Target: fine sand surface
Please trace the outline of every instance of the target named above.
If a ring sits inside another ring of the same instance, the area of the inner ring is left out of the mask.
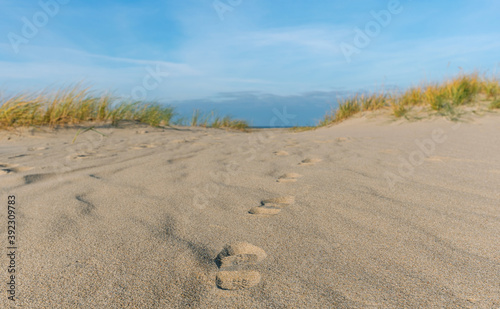
[[[93,131],[82,133],[72,145],[77,129],[0,132],[1,242],[2,295],[0,307],[8,308],[10,303],[7,299],[7,195],[16,195],[17,270],[16,303],[20,308],[500,308],[500,116],[493,114],[459,124],[440,119],[411,122],[392,122],[385,118],[357,118],[332,127],[298,133],[277,129],[258,130],[250,133],[198,128],[103,127],[98,129],[106,138]]]

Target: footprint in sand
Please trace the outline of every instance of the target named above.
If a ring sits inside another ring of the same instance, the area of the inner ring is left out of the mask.
[[[283,208],[295,202],[295,197],[291,196],[286,196],[282,197],[279,197],[267,199],[261,201],[261,205],[266,206],[275,206],[273,207]]]
[[[178,144],[183,143],[187,143],[199,140],[200,139],[196,137],[192,137],[190,138],[178,139],[170,141],[170,143]]]
[[[87,159],[92,158],[99,159],[107,157],[105,154],[98,154],[98,152],[94,151],[87,151],[85,152],[77,153],[73,153],[67,156],[66,158],[72,160],[76,160]],[[113,154],[109,156],[116,156],[116,154]]]
[[[315,158],[308,158],[303,160],[298,164],[301,165],[313,165],[317,163],[322,161],[321,159]]]
[[[67,156],[68,159],[73,160],[77,160],[89,158],[93,155],[91,154],[74,154]]]
[[[226,245],[221,252],[217,255],[216,261],[220,268],[223,268],[235,266],[240,266],[252,264],[256,264],[264,260],[267,256],[264,250],[258,247],[246,242],[237,242]]]
[[[296,182],[298,177],[299,178],[303,176],[297,173],[287,173],[285,174],[280,176],[277,180],[277,182],[283,183]]]
[[[28,154],[20,154],[18,155],[13,156],[7,158],[9,159],[13,159],[20,158],[28,156],[31,156]]]
[[[273,153],[277,156],[285,156],[289,155],[289,153],[285,151],[277,151]]]
[[[53,173],[47,173],[45,174],[36,174],[26,175],[23,177],[25,185],[35,183],[51,178],[55,175],[57,174]]]
[[[252,207],[249,211],[250,214],[267,217],[278,214],[281,210],[283,208],[289,205],[294,203],[295,199],[293,196],[287,196],[281,197],[268,199],[261,201],[261,206]]]
[[[349,137],[338,137],[336,140],[339,142],[346,142],[351,140],[351,138]]]
[[[278,214],[281,210],[280,208],[273,206],[268,206],[263,205],[259,206],[256,206],[251,208],[249,211],[250,214],[264,216],[269,216]]]
[[[258,284],[261,280],[261,276],[259,272],[255,271],[219,271],[216,276],[216,282],[217,286],[221,289],[228,290],[237,290],[249,288],[254,286]]]
[[[158,146],[154,144],[139,144],[139,145],[131,147],[131,149],[137,150],[141,149],[154,148]]]
[[[236,290],[248,288],[255,286],[260,282],[261,276],[259,272],[255,271],[239,270],[242,266],[253,265],[259,263],[265,259],[267,255],[263,249],[246,242],[237,242],[226,245],[218,255],[215,260],[220,269],[225,269],[218,272],[216,276],[216,283],[219,288],[227,290]]]
[[[32,151],[36,151],[45,150],[49,148],[47,147],[30,147],[26,149],[28,150],[26,151],[34,152]]]
[[[17,165],[1,164],[0,165],[0,175],[10,174],[13,173],[17,173],[27,171],[32,169],[32,167],[21,167]]]

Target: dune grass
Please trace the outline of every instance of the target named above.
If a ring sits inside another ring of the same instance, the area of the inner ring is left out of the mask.
[[[10,128],[28,126],[60,126],[75,125],[90,122],[110,122],[114,125],[123,120],[130,120],[151,125],[151,126],[168,125],[174,115],[173,107],[162,106],[154,102],[123,102],[108,94],[96,94],[88,88],[81,88],[79,85],[54,92],[23,93],[0,99],[0,128]]]
[[[316,126],[296,126],[289,128],[290,131],[295,133],[308,131],[315,130],[319,127]]]
[[[355,95],[354,97],[343,99],[339,101],[339,108],[328,113],[324,117],[320,122],[318,126],[324,126],[329,124],[333,122],[340,122],[350,117],[359,112],[364,108],[370,108],[370,110],[373,110],[373,103],[376,99],[371,96],[359,95]]]
[[[360,102],[361,110],[366,111],[370,111],[377,110],[384,107],[387,103],[389,98],[386,94],[381,93],[381,94],[366,95],[362,95],[360,98]]]
[[[122,121],[133,121],[154,126],[167,126],[173,123],[184,125],[228,129],[246,130],[249,126],[246,121],[234,119],[229,116],[221,116],[214,112],[206,113],[195,110],[190,120],[181,119],[173,120],[176,115],[174,108],[153,102],[121,100],[109,94],[100,94],[78,85],[53,92],[44,91],[38,92],[24,92],[7,97],[0,96],[0,129],[35,126],[68,126],[86,123],[110,123],[115,126]],[[457,121],[462,113],[460,107],[473,105],[480,100],[489,102],[489,109],[500,109],[500,81],[494,77],[481,76],[477,73],[466,74],[462,73],[442,83],[421,84],[403,92],[360,94],[341,99],[337,109],[327,112],[316,128],[343,121],[361,112],[387,109],[396,117],[407,117],[408,113],[416,108]],[[296,128],[295,131],[303,131]]]
[[[341,121],[345,119],[349,118],[353,115],[361,111],[361,108],[363,104],[364,97],[360,97],[356,96],[354,98],[350,98],[343,100],[339,103],[339,107],[335,115],[335,120],[337,121]]]
[[[249,126],[247,122],[243,120],[234,119],[229,116],[221,116],[213,111],[205,114],[198,110],[195,110],[188,125],[193,126],[227,129],[227,128],[245,131]]]
[[[393,115],[397,117],[402,117],[406,115],[409,109],[408,105],[404,101],[396,99],[392,100],[391,99],[390,105]]]
[[[357,95],[340,100],[338,109],[326,113],[323,119],[319,121],[318,127],[340,122],[351,117],[359,112],[385,109],[389,109],[395,117],[406,117],[409,111],[416,107],[420,107],[429,111],[433,111],[440,115],[445,116],[453,120],[458,120],[461,113],[458,109],[463,106],[467,106],[476,101],[481,94],[485,99],[494,101],[488,106],[492,109],[500,108],[500,102],[497,98],[500,94],[500,81],[494,77],[481,76],[477,73],[466,74],[462,73],[440,84],[423,84],[419,86],[411,88],[401,93],[384,94],[380,93]]]
[[[489,108],[492,109],[500,109],[500,99],[496,99],[495,101],[491,102]]]
[[[78,85],[53,92],[44,91],[35,93],[25,92],[7,97],[0,97],[0,129],[10,129],[18,127],[43,126],[55,127],[76,125],[86,123],[110,123],[116,127],[121,121],[132,121],[157,127],[170,125],[176,115],[174,108],[169,106],[165,106],[155,102],[131,101],[121,100],[109,94],[100,94]],[[249,126],[246,122],[239,120],[234,120],[227,116],[225,117],[216,116],[213,122],[209,124],[210,116],[201,116],[200,112],[196,110],[191,121],[191,125],[201,125],[206,127],[229,128],[244,130]]]

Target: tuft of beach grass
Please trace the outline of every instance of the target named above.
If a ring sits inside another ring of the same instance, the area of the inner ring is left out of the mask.
[[[489,108],[492,109],[500,109],[500,99],[496,99],[496,100],[490,103]]]
[[[115,127],[122,121],[133,121],[157,127],[170,125],[176,115],[174,108],[154,102],[121,100],[109,94],[96,93],[89,88],[83,88],[80,84],[52,92],[45,91],[37,92],[24,92],[6,97],[0,97],[0,129],[10,129],[18,127],[47,126],[51,127],[76,125],[84,123],[110,123]],[[190,122],[192,126],[198,126],[222,128],[230,128],[241,130],[248,128],[248,124],[242,120],[235,120],[228,116],[223,117],[217,116],[214,121],[210,121],[213,115],[203,115],[196,109]]]
[[[110,122],[114,125],[123,120],[131,120],[136,121],[154,126],[165,125],[169,124],[174,114],[173,108],[153,102],[123,102],[108,94],[98,94],[87,88],[83,88],[78,85],[53,92],[23,93],[0,99],[0,128],[10,128],[26,126],[59,126],[74,125],[89,122]]]
[[[452,120],[457,120],[462,113],[456,109],[466,106],[469,106],[481,96],[485,97],[488,100],[493,100],[488,107],[494,109],[500,108],[500,104],[497,98],[500,93],[500,81],[495,77],[481,76],[476,72],[469,74],[461,73],[454,77],[442,83],[421,84],[419,87],[412,87],[401,93],[395,93],[389,94],[379,93],[356,95],[340,100],[339,107],[326,113],[322,120],[320,120],[317,126],[319,127],[341,122],[360,112],[385,109],[389,109],[395,118],[405,117],[413,109],[417,107],[425,110],[437,112],[437,115],[445,116]]]

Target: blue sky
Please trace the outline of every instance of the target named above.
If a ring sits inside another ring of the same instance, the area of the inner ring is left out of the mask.
[[[476,69],[481,72],[498,75],[500,60],[500,1],[436,1],[396,0],[366,1],[352,0],[336,1],[232,0],[96,1],[58,0],[24,1],[0,0],[0,88],[4,91],[36,90],[48,87],[55,88],[82,81],[98,90],[110,90],[119,96],[159,101],[177,106],[180,112],[187,113],[194,108],[205,110],[214,109],[250,120],[253,125],[268,125],[279,113],[292,115],[276,125],[314,124],[330,107],[336,107],[336,97],[356,91],[404,88],[425,81],[438,81],[464,70],[468,72]]]

